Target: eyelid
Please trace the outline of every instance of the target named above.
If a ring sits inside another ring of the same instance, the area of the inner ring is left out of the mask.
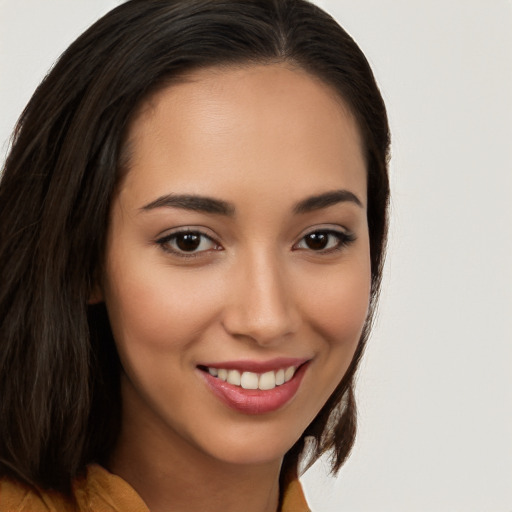
[[[186,224],[166,229],[162,231],[155,237],[155,241],[156,241],[181,233],[198,233],[203,235],[213,240],[214,240],[218,237],[212,231],[212,230],[204,226],[200,225],[190,225]]]
[[[303,230],[299,234],[297,238],[299,240],[303,238],[309,234],[317,232],[327,232],[338,233],[342,235],[349,236],[355,236],[355,234],[349,229],[344,226],[337,224],[320,224],[311,226]]]
[[[189,226],[181,226],[168,231],[164,234],[159,236],[155,239],[155,243],[165,252],[182,258],[192,258],[199,257],[214,250],[222,250],[221,244],[217,241],[215,237],[205,231],[207,230],[203,227]],[[196,234],[209,240],[216,246],[209,249],[188,252],[175,249],[170,246],[169,242],[179,235],[187,234],[189,233]]]
[[[352,231],[338,225],[337,226],[329,225],[321,225],[312,227],[311,227],[304,231],[300,234],[297,242],[293,246],[293,250],[304,250],[319,254],[326,254],[340,250],[355,241],[357,237]],[[324,249],[315,250],[307,247],[296,247],[303,242],[307,236],[316,233],[326,233],[337,238],[338,238],[338,243],[335,247]]]

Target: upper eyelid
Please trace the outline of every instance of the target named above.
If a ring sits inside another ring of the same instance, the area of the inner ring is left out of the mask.
[[[161,243],[167,241],[176,235],[183,233],[197,233],[207,238],[216,244],[221,245],[220,238],[216,234],[212,234],[210,229],[203,226],[189,226],[185,225],[166,230],[162,232],[153,239],[157,243]],[[310,234],[317,232],[329,232],[335,234],[339,234],[350,238],[356,236],[354,232],[344,226],[329,224],[322,224],[314,226],[310,226],[299,233],[294,244],[299,243],[302,239]]]
[[[154,240],[155,243],[162,246],[168,243],[175,237],[181,234],[185,234],[189,233],[198,234],[203,237],[207,239],[217,246],[223,247],[219,241],[218,241],[217,237],[211,235],[207,233],[205,233],[203,229],[191,228],[177,228],[173,230],[165,232],[161,235],[157,236]],[[201,252],[207,252],[205,251],[198,251]]]
[[[310,227],[304,230],[298,235],[297,239],[300,240],[309,234],[317,232],[325,232],[338,233],[346,236],[350,236],[355,235],[353,231],[343,226],[337,225],[327,224],[325,225],[321,225]]]
[[[183,259],[191,259],[199,257],[211,252],[213,248],[196,251],[185,251],[173,247],[169,244],[175,236],[182,234],[193,233],[198,234],[209,240],[214,247],[213,250],[218,250],[223,247],[216,239],[200,230],[196,229],[177,229],[175,230],[156,238],[155,243],[159,246],[161,250],[167,253]]]
[[[327,233],[338,238],[341,245],[343,246],[349,244],[353,242],[357,239],[356,233],[348,229],[337,226],[336,228],[330,227],[319,227],[305,231],[298,237],[297,242],[294,243],[293,247],[297,246],[309,235],[316,233]]]
[[[351,232],[343,230],[334,229],[330,229],[324,228],[326,229],[315,229],[307,232],[298,238],[298,243],[308,236],[315,233],[326,233],[333,236],[339,236],[340,238],[351,239],[355,238],[355,234]]]
[[[196,233],[206,237],[217,243],[219,243],[216,236],[210,233],[208,229],[203,227],[189,226],[180,226],[182,227],[172,228],[164,231],[160,234],[155,237],[155,241],[157,241],[170,238],[170,237],[184,233]]]

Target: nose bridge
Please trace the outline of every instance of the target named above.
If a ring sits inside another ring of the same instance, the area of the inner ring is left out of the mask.
[[[257,247],[245,253],[237,262],[237,267],[234,273],[232,301],[225,317],[225,328],[233,335],[250,337],[260,345],[271,344],[294,332],[297,328],[298,318],[292,285],[290,281],[285,263],[278,253],[270,248]]]

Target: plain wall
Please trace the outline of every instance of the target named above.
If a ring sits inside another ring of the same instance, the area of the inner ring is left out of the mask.
[[[327,478],[325,461],[318,464],[302,477],[312,509],[319,512],[512,512],[512,4],[510,0],[318,0],[359,43],[372,65],[388,106],[393,137],[391,238],[380,314],[358,378],[359,434],[353,454],[336,479]],[[100,15],[121,2],[109,0],[0,0],[0,156],[6,154],[8,137],[21,110],[49,67],[70,42]]]

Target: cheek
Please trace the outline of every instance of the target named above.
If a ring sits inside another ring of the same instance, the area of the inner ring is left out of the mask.
[[[303,423],[304,428],[313,420],[341,381],[352,361],[368,312],[371,276],[369,260],[362,251],[357,258],[347,259],[339,265],[324,268],[308,275],[303,271],[300,285],[303,291],[300,304],[307,331],[303,333],[314,349],[316,354],[311,367],[311,371],[306,375],[305,386],[308,390],[298,414],[303,414],[305,419]]]
[[[211,279],[206,281],[200,273],[177,271],[171,267],[163,268],[151,262],[144,265],[124,265],[119,269],[110,272],[110,280],[105,297],[114,337],[120,351],[143,352],[147,350],[156,355],[167,353],[174,348],[179,351],[188,345],[194,343],[200,334],[215,317],[219,302],[218,298],[220,286]],[[129,278],[123,276],[127,276],[129,272],[123,272],[123,268],[130,268]]]
[[[370,296],[370,284],[371,280],[370,267],[364,260],[351,265],[351,272],[346,268],[338,272],[329,273],[322,278],[316,280],[316,285],[310,289],[310,293],[306,294],[308,304],[303,308],[309,312],[310,324],[321,336],[323,342],[328,344],[332,350],[339,349],[353,353],[358,342],[367,316]]]

